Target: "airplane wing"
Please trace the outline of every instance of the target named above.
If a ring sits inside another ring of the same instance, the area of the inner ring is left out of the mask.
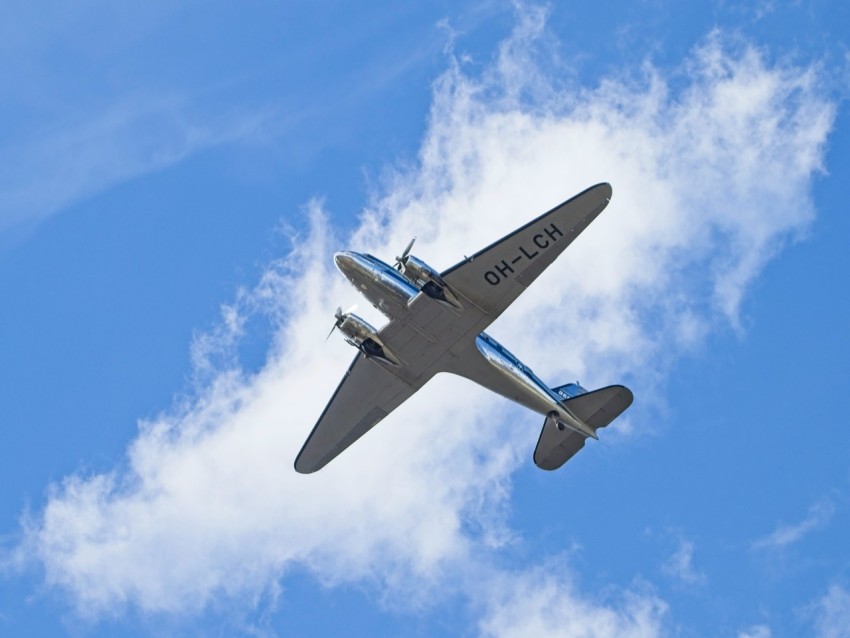
[[[602,182],[586,190],[442,273],[442,277],[450,287],[493,319],[503,312],[607,206],[612,194],[611,185]]]
[[[322,468],[401,404],[423,385],[425,381],[411,385],[368,358],[358,353],[295,460],[295,469],[301,473],[312,473]]]

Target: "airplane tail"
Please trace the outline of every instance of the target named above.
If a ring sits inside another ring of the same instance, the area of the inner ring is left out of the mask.
[[[610,386],[589,392],[576,383],[552,388],[559,396],[563,397],[562,404],[569,409],[572,415],[594,430],[607,426],[618,416],[630,406],[633,400],[633,393],[627,388],[620,385]],[[549,415],[545,421],[534,454],[534,461],[541,469],[552,470],[559,468],[583,447],[587,437],[574,429],[564,428],[554,415]]]

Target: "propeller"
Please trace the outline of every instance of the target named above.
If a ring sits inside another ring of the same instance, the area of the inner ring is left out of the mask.
[[[405,249],[400,257],[396,257],[396,261],[394,266],[400,273],[403,269],[404,265],[406,265],[408,257],[413,245],[417,238],[414,236],[409,243]]]
[[[345,320],[350,313],[354,311],[358,307],[355,305],[350,308],[347,311],[343,312],[341,306],[338,306],[335,312],[334,316],[336,320],[333,326],[327,336],[325,342],[329,339],[334,330],[339,328]]]

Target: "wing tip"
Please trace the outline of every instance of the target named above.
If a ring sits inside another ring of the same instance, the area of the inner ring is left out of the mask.
[[[317,461],[310,462],[305,456],[303,449],[296,458],[293,465],[296,472],[303,474],[311,474],[321,469],[327,463],[322,463],[321,461],[315,462]]]
[[[610,200],[612,196],[613,192],[612,185],[608,182],[601,182],[591,188],[598,189],[604,193],[606,198]]]
[[[607,181],[603,181],[587,188],[573,197],[573,199],[592,192],[599,192],[607,202],[610,200],[613,194],[613,189],[611,184]]]
[[[303,463],[299,463],[297,458],[294,464],[294,468],[297,473],[305,475],[314,473],[321,468],[313,466],[309,466]]]

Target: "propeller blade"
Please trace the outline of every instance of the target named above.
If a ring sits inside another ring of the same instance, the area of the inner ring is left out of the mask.
[[[333,326],[327,336],[325,342],[330,338],[335,329],[339,328],[345,320],[347,316],[353,312],[357,307],[356,303],[346,311],[343,313],[341,306],[338,306],[334,314],[336,320]]]
[[[409,254],[416,240],[416,236],[414,236],[409,243],[405,249],[400,257],[396,257],[396,262],[394,267],[401,272],[406,262]]]

